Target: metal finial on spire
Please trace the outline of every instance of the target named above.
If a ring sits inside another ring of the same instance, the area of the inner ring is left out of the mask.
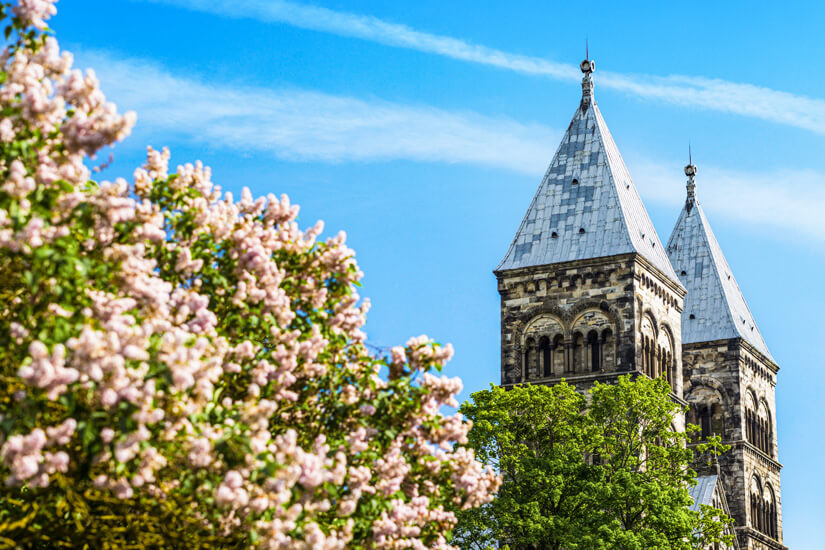
[[[583,96],[582,100],[584,109],[587,109],[587,101],[592,98],[593,92],[593,82],[591,76],[595,69],[595,63],[589,57],[589,44],[586,38],[586,59],[581,62],[580,67],[581,70],[584,75],[582,82]]]
[[[695,202],[695,176],[697,172],[697,167],[692,162],[692,152],[689,144],[689,164],[685,166],[684,170],[685,174],[688,178],[687,185],[687,200],[690,206]]]

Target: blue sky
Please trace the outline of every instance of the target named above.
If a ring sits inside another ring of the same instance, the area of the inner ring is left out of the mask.
[[[697,192],[768,345],[781,367],[777,395],[785,543],[796,550],[813,549],[825,538],[825,481],[818,464],[823,452],[825,297],[821,291],[825,236],[825,42],[820,39],[825,6],[814,4],[714,2],[638,4],[614,2],[417,2],[333,1],[312,4],[259,0],[224,2],[193,0],[101,2],[62,0],[53,26],[63,46],[75,52],[77,65],[95,68],[110,99],[139,113],[134,135],[115,149],[115,161],[100,177],[128,176],[142,161],[146,144],[171,147],[173,164],[201,160],[212,167],[215,181],[233,193],[248,185],[255,194],[286,193],[300,206],[304,226],[324,218],[328,235],[344,228],[366,274],[363,294],[374,302],[367,329],[371,344],[395,345],[420,332],[455,345],[457,353],[447,372],[465,380],[464,396],[499,379],[499,308],[493,269],[503,256],[580,98],[578,63],[583,57],[586,36],[596,65],[596,97],[662,240],[666,242],[685,198],[683,168],[689,141],[699,170]]]

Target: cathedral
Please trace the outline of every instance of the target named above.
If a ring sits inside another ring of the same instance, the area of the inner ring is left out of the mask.
[[[737,547],[746,550],[783,549],[781,503],[775,407],[775,388],[779,369],[763,339],[697,197],[695,165],[686,166],[687,188],[686,201],[666,246],[660,240],[594,98],[593,62],[585,59],[580,66],[584,74],[580,104],[506,254],[495,271],[501,300],[501,384],[505,387],[522,383],[552,384],[564,379],[584,391],[596,381],[608,382],[625,373],[667,378],[675,401],[688,407],[687,418],[677,418],[673,429],[684,429],[685,421],[700,426],[702,436],[718,435],[730,448],[710,471],[701,471],[691,495],[697,508],[704,503],[724,509],[735,521]]]

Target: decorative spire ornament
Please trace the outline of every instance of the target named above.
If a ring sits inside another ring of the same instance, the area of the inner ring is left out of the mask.
[[[695,176],[697,172],[697,167],[692,162],[692,152],[689,144],[689,164],[685,166],[684,170],[685,174],[688,178],[686,188],[687,186],[687,206],[689,210],[695,202]]]
[[[582,99],[583,108],[586,110],[587,106],[593,98],[593,91],[594,87],[591,75],[595,69],[595,64],[593,60],[590,60],[588,55],[588,58],[582,61],[580,65],[580,69],[584,75],[582,82],[582,88],[583,92]]]

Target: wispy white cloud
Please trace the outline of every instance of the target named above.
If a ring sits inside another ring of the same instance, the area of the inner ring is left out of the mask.
[[[580,73],[576,67],[539,58],[512,54],[482,46],[474,45],[459,39],[422,32],[405,25],[388,22],[375,17],[336,11],[326,8],[280,0],[237,0],[230,2],[216,2],[212,0],[147,0],[156,3],[173,5],[196,11],[205,12],[231,18],[248,18],[270,23],[283,23],[301,28],[372,41],[391,46],[411,49],[445,56],[460,60],[503,68],[527,74],[549,76],[555,78],[573,80],[580,78]]]
[[[136,110],[139,115],[137,131],[172,136],[242,151],[263,151],[287,160],[366,161],[402,159],[492,166],[529,174],[539,174],[557,146],[561,133],[537,124],[522,124],[509,119],[485,116],[470,112],[452,112],[425,106],[411,106],[376,100],[369,101],[297,89],[269,89],[208,84],[195,79],[176,76],[156,65],[141,60],[117,58],[105,53],[85,51],[76,56],[81,65],[94,67],[108,96],[124,109]]]
[[[697,182],[697,198],[712,217],[721,216],[746,225],[757,233],[766,235],[777,230],[785,231],[782,238],[790,243],[797,238],[821,243],[825,241],[825,182],[825,174],[811,170],[774,170],[767,172],[755,172],[739,171],[709,166],[700,166]],[[642,159],[632,163],[633,176],[640,193],[646,200],[675,206],[684,202],[686,193],[684,185],[679,185],[680,179],[685,180],[674,167],[678,162],[667,164]],[[666,240],[669,235],[659,235]]]
[[[124,108],[138,111],[138,137],[176,139],[244,152],[259,152],[290,160],[327,162],[404,160],[492,166],[540,178],[560,139],[560,132],[538,124],[526,124],[470,112],[454,112],[422,106],[401,105],[378,100],[369,101],[295,89],[269,89],[209,84],[196,79],[173,75],[160,66],[141,60],[119,58],[107,53],[85,51],[75,55],[80,66],[94,66],[108,96]],[[702,166],[699,180],[699,197],[712,213],[760,228],[773,227],[792,231],[795,235],[820,242],[825,241],[825,174],[812,171],[776,171],[768,173],[747,173]],[[629,166],[642,196],[648,201],[677,206],[684,198],[684,189],[679,183],[678,162],[666,164],[635,156]]]
[[[570,81],[580,79],[580,74],[576,66],[541,58],[510,53],[447,36],[432,34],[377,18],[282,0],[235,0],[231,2],[219,2],[212,0],[148,0],[232,18],[248,18],[270,23],[281,23],[307,29],[376,42],[390,46],[410,49],[526,74]],[[792,126],[825,135],[825,101],[753,85],[700,77],[631,75],[599,71],[597,85],[651,100],[730,113]]]

